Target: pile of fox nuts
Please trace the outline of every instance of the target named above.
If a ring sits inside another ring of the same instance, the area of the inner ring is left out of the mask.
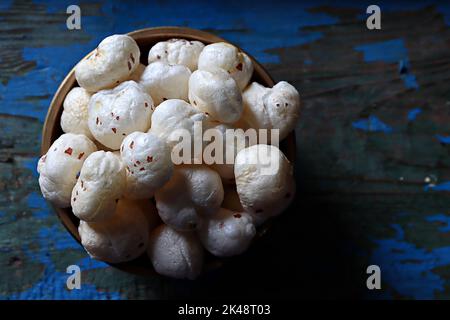
[[[110,263],[127,262],[147,253],[156,272],[170,277],[194,279],[202,272],[205,250],[214,256],[227,257],[240,254],[248,248],[256,233],[256,228],[269,218],[280,214],[292,201],[295,191],[292,165],[278,147],[268,144],[245,144],[238,150],[224,146],[224,153],[236,151],[235,163],[191,164],[174,165],[171,155],[176,143],[171,134],[181,128],[193,133],[194,123],[200,122],[204,128],[216,128],[225,140],[225,131],[231,128],[278,129],[280,140],[284,139],[295,127],[300,112],[300,98],[296,89],[284,80],[269,88],[255,82],[249,84],[253,71],[252,60],[232,44],[223,43],[204,44],[198,41],[172,39],[156,43],[148,52],[148,65],[140,64],[140,50],[134,39],[126,35],[113,35],[104,39],[91,55],[79,62],[75,68],[75,76],[79,86],[72,89],[65,98],[60,124],[64,132],[38,161],[39,183],[43,196],[57,208],[71,208],[73,213],[80,221],[78,229],[82,244],[91,257]],[[258,152],[265,152],[280,164],[270,176],[262,174],[263,165],[258,160]]]

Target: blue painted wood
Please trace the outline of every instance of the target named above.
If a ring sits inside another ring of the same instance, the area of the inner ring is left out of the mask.
[[[81,3],[82,31],[65,30],[66,7],[74,1],[45,0],[41,1],[3,1],[0,5],[0,26],[2,31],[0,62],[0,299],[102,299],[251,296],[255,297],[450,298],[449,185],[450,181],[448,89],[449,41],[450,6],[437,2],[380,1],[383,31],[365,30],[365,7],[357,1],[332,2],[266,1],[253,2],[239,1],[189,1],[181,5],[174,1],[138,3],[123,1]],[[266,65],[278,80],[287,80],[296,85],[304,98],[305,108],[297,129],[299,149],[297,166],[299,191],[293,208],[281,217],[268,237],[243,256],[235,258],[225,268],[206,275],[197,282],[176,281],[162,278],[145,279],[123,273],[89,258],[63,228],[40,195],[35,167],[38,157],[41,128],[52,96],[68,71],[107,35],[128,32],[140,28],[165,25],[186,26],[213,32],[238,44]],[[371,263],[381,265],[383,290],[370,293],[365,287],[365,268]],[[83,268],[82,291],[65,290],[66,266],[76,264]]]

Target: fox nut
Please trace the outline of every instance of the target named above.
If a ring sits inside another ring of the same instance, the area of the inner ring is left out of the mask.
[[[110,88],[127,79],[135,70],[139,64],[140,55],[140,51],[138,46],[134,39],[126,35],[112,35],[101,41],[96,50],[88,57],[80,61],[75,68],[75,76],[80,86],[91,92],[96,92],[100,90]]]
[[[241,91],[245,89],[253,73],[253,64],[250,58],[244,53],[239,51],[239,49],[232,45],[224,42],[218,42],[220,43],[215,43],[205,46],[199,57],[198,64],[198,70],[211,70],[217,67],[223,69],[235,79]]]
[[[91,222],[81,221],[78,229],[82,244],[85,249],[92,258],[112,263],[118,263],[132,260],[140,256],[146,251],[148,244],[150,230],[147,221],[143,211],[147,209],[140,204],[130,200],[119,200],[115,211],[109,219],[99,222]]]
[[[211,168],[218,172],[224,182],[230,183],[234,183],[234,160],[238,152],[244,148],[250,146],[251,142],[245,134],[243,130],[237,130],[231,126],[226,124],[218,124],[208,129],[214,130],[211,134],[211,138],[214,137],[212,142],[206,145],[204,149],[204,157],[211,155],[211,160],[214,160],[215,162],[211,164]],[[219,157],[220,163],[216,161],[218,153],[217,152],[221,150],[214,150],[221,145],[223,146],[222,153]],[[210,134],[208,130],[204,132],[205,137]],[[214,157],[212,154],[214,151]]]
[[[72,190],[76,183],[78,174],[84,162],[89,155],[97,150],[95,144],[88,138],[84,135],[71,133],[67,133],[62,135],[51,145],[46,154],[39,159],[37,170],[39,174],[39,185],[44,198],[48,200],[58,207],[63,208],[70,206]]]
[[[134,132],[127,136],[123,141],[120,150],[123,163],[126,167],[127,177],[125,197],[132,199],[142,199],[152,197],[156,189],[160,188],[170,179],[173,169],[173,164],[171,160],[171,151],[168,145],[162,140],[155,135],[151,133]]]
[[[168,143],[172,147],[179,142],[179,130],[185,130],[189,133],[191,137],[194,137],[194,129],[197,122],[202,128],[207,118],[205,115],[194,108],[188,103],[182,100],[176,99],[171,99],[160,104],[153,113],[151,119],[152,125],[149,132],[151,132],[157,135]]]
[[[184,279],[195,279],[201,272],[203,264],[204,254],[202,246],[194,233],[177,231],[163,224],[154,230],[151,234],[147,252],[149,257],[156,272],[163,275],[175,278]]]
[[[198,230],[198,234],[202,244],[209,252],[218,257],[227,257],[240,254],[246,250],[249,246],[256,233],[256,230],[251,216],[244,212],[236,212],[221,208],[216,214],[211,217],[202,220]]]
[[[257,129],[279,129],[279,136],[280,140],[284,139],[294,128],[298,119],[300,110],[300,97],[298,91],[291,85],[285,81],[281,81],[271,88],[267,88],[253,81],[243,93],[243,102],[244,106],[241,120],[248,124],[248,126]]]
[[[140,83],[145,89],[148,94],[150,94],[153,99],[156,106],[168,99],[179,99],[188,101],[188,89],[189,79],[191,75],[191,71],[186,66],[180,65],[173,65],[163,62],[156,61],[150,64],[146,67],[140,78]]]
[[[189,101],[194,107],[208,115],[213,119],[225,123],[232,123],[237,121],[240,117],[243,109],[241,93],[234,79],[225,71],[219,68],[215,68],[210,70],[198,70],[193,72],[189,80]]]
[[[118,150],[124,138],[129,134],[135,131],[139,131],[143,132],[148,130],[150,126],[153,109],[153,100],[143,89],[140,85],[133,81],[126,81],[113,89],[100,91],[92,96],[89,102],[88,111],[88,125],[91,132],[98,141],[105,146],[113,150]]]
[[[220,176],[213,170],[203,165],[195,165],[183,166],[185,165],[176,167],[170,180],[160,189],[155,192],[156,207],[163,222],[175,229],[182,231],[187,231],[196,229],[201,217],[205,217],[210,216],[218,210],[223,200],[224,192]]]
[[[84,163],[77,182],[73,188],[71,202],[73,212],[79,219],[90,222],[103,220],[113,215],[115,211],[117,203],[124,193],[126,185],[126,175],[125,168],[119,156],[111,152],[98,151],[91,154]]]
[[[174,64],[183,65],[190,69],[193,73],[197,68],[198,60],[200,54],[204,47],[204,44],[198,41],[191,41],[183,39],[169,39],[171,40],[159,42],[152,47],[149,52],[148,59],[149,64],[156,61],[166,62],[170,64]]]
[[[91,97],[91,94],[83,88],[79,87],[75,87],[69,91],[63,103],[63,110],[60,122],[62,130],[66,133],[84,134],[90,139],[94,139],[89,129],[88,124],[88,104]]]
[[[293,170],[291,164],[285,156],[277,147],[270,145],[258,144],[241,150],[236,157],[234,170],[237,190],[241,204],[246,211],[256,216],[268,217],[278,215],[289,206],[293,198],[295,191],[295,182],[293,176]]]

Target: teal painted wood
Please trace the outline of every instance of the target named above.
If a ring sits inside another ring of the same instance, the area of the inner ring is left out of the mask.
[[[310,4],[285,1],[251,3],[228,1],[224,4],[196,1],[186,2],[181,7],[170,1],[153,2],[143,5],[130,2],[109,2],[81,3],[82,31],[67,31],[65,27],[67,1],[5,1],[0,4],[0,187],[0,299],[145,299],[199,297],[420,298],[450,298],[450,104],[449,7],[429,1],[411,4],[401,1],[395,4],[379,2],[382,9],[382,31],[370,31],[365,28],[365,6],[348,0],[338,7],[324,1],[315,1]],[[177,281],[158,277],[143,278],[123,273],[89,258],[64,229],[40,195],[35,168],[39,153],[40,133],[50,100],[66,73],[105,36],[147,27],[165,25],[187,26],[213,32],[238,44],[264,63],[276,80],[287,80],[299,88],[305,106],[297,128],[298,157],[297,168],[298,193],[293,207],[279,218],[271,232],[246,254],[232,259],[226,267],[207,274],[197,281]],[[370,264],[379,264],[382,272],[382,291],[370,292],[365,288],[366,267]],[[82,269],[82,290],[68,291],[65,286],[67,275],[64,270],[71,264],[78,264]]]

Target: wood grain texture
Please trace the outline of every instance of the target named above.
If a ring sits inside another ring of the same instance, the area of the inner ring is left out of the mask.
[[[428,1],[411,3],[379,1],[382,12],[382,30],[370,31],[365,28],[366,7],[356,1],[346,1],[331,5],[325,1],[315,1],[309,4],[296,1],[278,1],[276,6],[264,0],[255,5],[244,1],[223,3],[192,1],[176,6],[173,1],[151,2],[138,6],[126,1],[82,3],[82,31],[67,31],[64,27],[68,2],[46,0],[38,4],[25,1],[14,1],[0,5],[1,47],[0,74],[0,298],[9,299],[146,299],[194,297],[221,298],[259,297],[274,298],[450,298],[450,93],[448,86],[450,55],[450,8],[443,3]],[[39,193],[35,168],[39,151],[40,133],[50,100],[63,78],[79,60],[109,34],[162,25],[186,26],[212,32],[237,44],[261,61],[277,81],[286,79],[297,87],[303,99],[304,108],[296,130],[298,147],[296,165],[298,193],[292,208],[279,218],[270,232],[247,253],[231,260],[226,267],[207,274],[195,282],[132,276],[90,259],[62,227]],[[82,290],[69,292],[64,288],[67,277],[65,269],[70,263],[82,266]],[[382,290],[376,292],[365,289],[366,269],[369,264],[378,264],[382,271]]]

